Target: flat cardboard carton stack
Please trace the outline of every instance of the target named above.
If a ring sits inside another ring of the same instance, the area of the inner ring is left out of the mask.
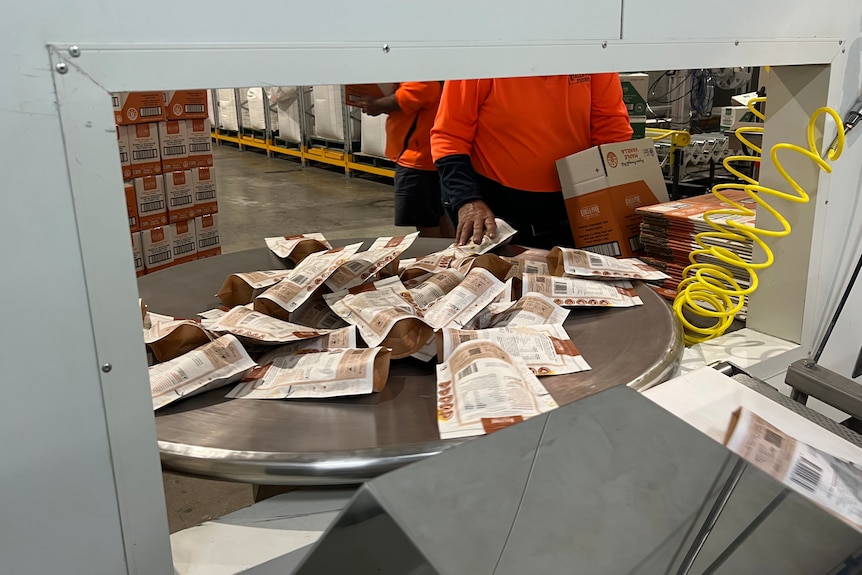
[[[670,299],[674,297],[684,269],[690,264],[689,254],[700,247],[695,242],[695,236],[701,232],[714,231],[704,220],[704,212],[731,207],[710,193],[700,196],[641,208],[637,210],[643,219],[641,226],[641,241],[645,249],[645,255],[640,259],[672,276],[662,284],[661,293]],[[750,240],[740,241],[717,238],[707,238],[704,243],[726,248],[739,255],[746,261],[751,261],[753,245]],[[697,258],[700,262],[717,264],[734,271],[734,278],[744,289],[750,285],[750,276],[740,270],[728,267],[710,256],[704,255]],[[725,190],[724,194],[730,199],[754,210],[756,204],[742,190]],[[732,219],[741,224],[754,226],[755,216],[711,216],[712,221],[719,223]],[[744,320],[747,309],[746,305],[738,316]]]
[[[218,206],[213,166],[207,90],[179,90],[166,92],[133,92],[112,95],[117,126],[118,145],[136,272],[138,276],[198,258],[198,223],[206,224],[204,258],[221,252],[217,223]]]
[[[608,256],[635,257],[641,255],[640,228],[641,217],[637,212],[638,208],[668,201],[666,185],[657,159],[653,139],[641,139],[592,147],[557,161],[557,166],[568,216],[576,247]]]

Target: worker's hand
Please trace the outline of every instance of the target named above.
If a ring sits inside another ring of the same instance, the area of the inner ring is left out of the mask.
[[[497,233],[497,227],[495,222],[494,215],[486,203],[480,200],[473,200],[461,206],[458,211],[458,227],[456,233],[456,245],[460,246],[468,243],[472,240],[476,245],[481,243],[485,235],[493,239]]]
[[[372,116],[377,116],[387,112],[382,105],[381,99],[368,98],[360,101],[360,106],[367,115]]]

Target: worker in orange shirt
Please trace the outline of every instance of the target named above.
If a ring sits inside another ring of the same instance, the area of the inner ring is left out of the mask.
[[[414,226],[424,237],[454,237],[454,227],[442,207],[439,177],[431,156],[430,133],[437,111],[442,89],[442,82],[401,82],[393,94],[381,98],[363,101],[361,105],[365,112],[373,117],[388,112],[386,123],[386,156],[396,163],[394,186],[395,194],[395,226]]]
[[[432,156],[440,174],[444,204],[457,221],[456,244],[462,245],[472,241],[479,244],[485,235],[496,236],[495,216],[504,220],[518,231],[512,242],[545,249],[558,245],[573,246],[573,241],[555,165],[556,160],[596,145],[629,140],[632,134],[618,73],[446,81],[431,137]]]

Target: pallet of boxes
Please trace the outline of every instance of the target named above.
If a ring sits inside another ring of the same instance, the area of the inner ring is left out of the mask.
[[[117,93],[112,96],[136,274],[140,276],[172,266],[221,253],[219,233],[217,193],[212,151],[211,128],[208,116],[206,90],[165,91]]]

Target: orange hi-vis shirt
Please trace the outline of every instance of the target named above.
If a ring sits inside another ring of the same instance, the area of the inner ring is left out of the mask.
[[[401,166],[423,170],[435,170],[431,153],[430,132],[435,119],[442,90],[441,82],[402,82],[395,92],[395,98],[400,108],[399,111],[390,112],[386,122],[386,156]]]
[[[601,74],[447,81],[434,125],[431,131],[431,147],[434,160],[454,155],[469,155],[474,170],[479,174],[516,190],[543,192],[559,191],[561,186],[555,167],[556,160],[597,145],[630,140],[632,133],[618,73]]]

